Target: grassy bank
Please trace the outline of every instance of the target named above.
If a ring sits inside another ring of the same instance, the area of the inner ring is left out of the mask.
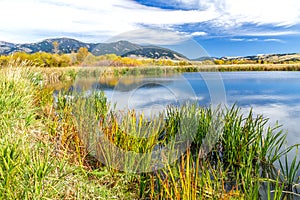
[[[294,199],[299,198],[299,179],[296,175],[300,168],[300,162],[296,156],[292,162],[285,162],[285,157],[290,150],[298,147],[284,147],[286,135],[277,127],[266,126],[268,120],[262,116],[255,116],[250,112],[248,116],[243,116],[237,107],[215,110],[194,105],[187,105],[181,108],[169,108],[166,116],[151,121],[133,111],[121,113],[113,109],[102,93],[95,93],[87,98],[80,94],[59,93],[57,103],[52,99],[53,87],[48,84],[58,81],[68,82],[74,79],[74,74],[84,76],[96,72],[66,71],[50,71],[37,71],[26,67],[26,62],[17,67],[11,66],[0,71],[0,199],[7,199],[197,199],[281,199],[285,198]],[[99,130],[108,142],[127,152],[143,153],[152,152],[155,148],[170,146],[175,150],[178,143],[184,144],[189,137],[190,143],[176,162],[165,162],[163,167],[149,171],[140,170],[149,166],[138,164],[136,157],[125,157],[126,163],[116,156],[116,151],[99,139]],[[208,145],[209,137],[219,135],[219,131],[223,133],[212,145],[209,152],[203,153],[203,146]],[[195,133],[190,137],[190,130],[180,131],[184,121],[189,129],[194,126]],[[106,74],[99,70],[94,76]],[[143,173],[133,173],[133,168]],[[155,67],[155,72],[162,73],[159,69]],[[118,73],[126,72],[122,67]],[[111,69],[110,73],[116,73],[115,69]],[[150,137],[142,137],[147,133]],[[125,172],[116,169],[125,169]]]
[[[0,199],[91,199],[95,198],[104,199],[124,199],[131,198],[130,192],[125,191],[123,184],[119,183],[113,188],[109,188],[108,185],[123,177],[114,177],[104,170],[100,172],[96,170],[92,171],[75,161],[60,144],[59,139],[60,131],[54,127],[57,125],[56,119],[52,118],[54,111],[52,110],[52,95],[48,89],[43,88],[38,80],[41,74],[33,72],[30,68],[18,68],[12,67],[0,71],[0,156]]]

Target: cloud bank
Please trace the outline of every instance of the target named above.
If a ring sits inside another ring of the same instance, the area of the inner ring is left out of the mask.
[[[157,6],[147,6],[143,1],[123,0],[87,0],[83,1],[79,0],[0,0],[0,30],[1,40],[6,40],[16,42],[27,42],[36,41],[51,36],[75,36],[82,38],[86,36],[91,40],[99,41],[107,39],[112,36],[148,26],[163,28],[176,31],[174,27],[187,24],[205,23],[207,26],[222,30],[228,34],[232,30],[239,30],[241,35],[259,35],[272,36],[292,34],[300,34],[296,31],[286,30],[284,29],[300,24],[300,5],[298,0],[280,0],[276,1],[270,0],[173,0],[166,1],[155,0]],[[255,26],[260,26],[267,25],[273,27],[282,27],[280,30],[259,32],[243,31],[238,27],[242,27],[246,24],[251,24]],[[198,37],[210,35],[204,30],[186,30],[187,34]],[[162,4],[168,4],[172,9],[166,9],[160,8]]]

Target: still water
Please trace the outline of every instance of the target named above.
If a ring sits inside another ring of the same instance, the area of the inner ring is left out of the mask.
[[[300,72],[226,72],[222,73],[212,72],[198,72],[196,73],[186,73],[179,75],[164,75],[153,77],[133,76],[135,77],[123,77],[119,79],[113,78],[102,78],[90,84],[90,87],[96,90],[103,90],[110,101],[117,104],[117,108],[124,109],[128,108],[143,112],[147,115],[151,115],[163,110],[167,105],[179,105],[187,101],[195,101],[204,106],[209,105],[215,106],[219,104],[230,107],[234,104],[241,106],[241,112],[248,113],[252,107],[254,114],[261,114],[270,119],[270,124],[273,125],[277,122],[282,125],[282,129],[288,133],[287,139],[289,145],[300,144]],[[78,81],[79,86],[81,81]]]

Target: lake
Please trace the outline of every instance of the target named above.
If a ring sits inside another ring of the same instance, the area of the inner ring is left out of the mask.
[[[116,103],[118,109],[134,109],[138,111],[143,112],[147,115],[154,115],[163,110],[169,105],[180,105],[187,101],[195,101],[204,106],[221,104],[229,107],[235,104],[241,107],[241,112],[247,114],[252,107],[254,114],[262,114],[266,117],[270,118],[270,124],[273,125],[277,122],[283,125],[281,128],[288,132],[288,145],[299,144],[300,142],[299,126],[300,122],[300,72],[224,72],[220,73],[216,72],[199,72],[195,73],[188,73],[168,75],[162,75],[153,77],[137,76],[124,76],[119,79],[113,78],[102,78],[89,81],[88,85],[95,90],[103,90],[110,101]],[[79,86],[85,83],[80,80],[76,81]]]

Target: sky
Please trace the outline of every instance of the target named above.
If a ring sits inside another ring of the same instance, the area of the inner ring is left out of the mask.
[[[215,57],[228,56],[240,56],[277,53],[300,53],[300,5],[299,0],[170,0],[84,0],[0,0],[0,41],[16,43],[26,43],[37,42],[47,38],[68,37],[80,40],[84,42],[105,42],[120,39],[126,39],[141,43],[172,47],[177,50],[182,49],[181,53],[185,53],[194,58],[206,55]]]

